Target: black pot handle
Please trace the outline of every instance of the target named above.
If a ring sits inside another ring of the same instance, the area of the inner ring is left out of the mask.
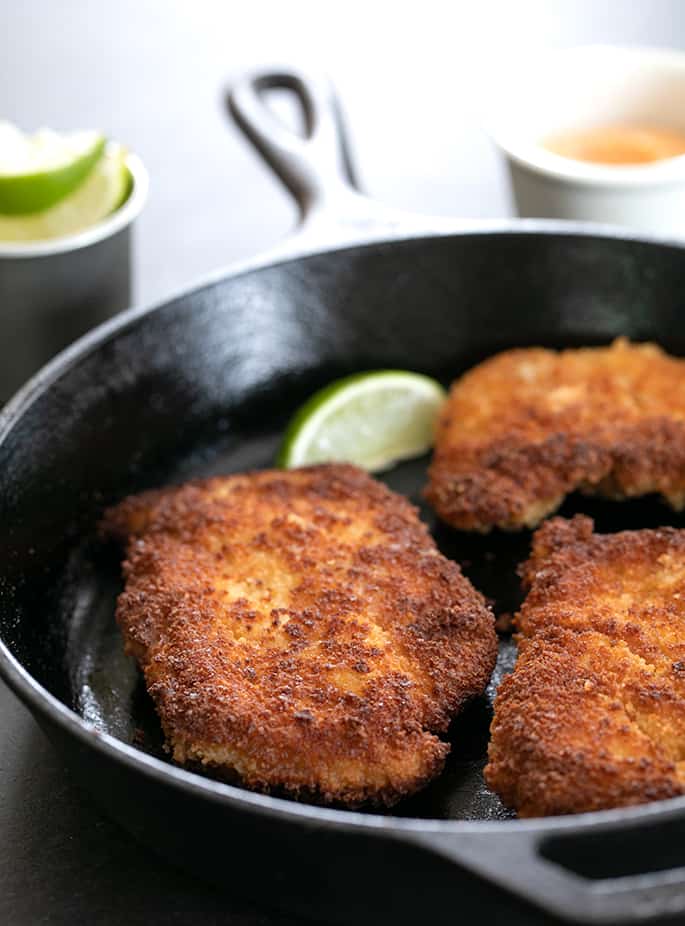
[[[258,73],[243,77],[229,92],[229,106],[238,125],[294,196],[305,215],[322,206],[329,201],[347,197],[357,185],[338,103],[330,84],[322,77],[306,76],[290,71]],[[304,137],[300,136],[284,126],[265,104],[263,94],[276,89],[290,91],[299,102],[304,119]]]
[[[439,233],[453,232],[465,224],[440,217],[424,217],[405,213],[375,202],[359,192],[339,105],[330,82],[321,76],[284,70],[252,73],[239,78],[228,93],[229,110],[238,126],[296,199],[301,211],[301,225],[294,239],[318,245],[354,243],[386,237],[402,237],[428,231]],[[285,90],[293,94],[303,113],[305,129],[304,137],[299,135],[282,124],[265,103],[264,95],[273,90]]]
[[[663,870],[624,874],[618,871],[607,877],[596,872],[589,876],[570,869],[561,859],[577,854],[581,859],[590,839],[595,857],[615,851],[619,841],[623,848],[622,854],[629,857],[633,852],[637,863],[631,870],[639,869],[641,859],[648,868],[652,859],[646,859],[640,845],[643,833],[652,828],[657,837],[665,822],[650,823],[648,811],[642,824],[627,827],[623,824],[584,824],[579,844],[577,824],[572,817],[551,831],[532,823],[512,823],[510,828],[488,832],[487,824],[458,834],[435,832],[413,833],[409,840],[508,890],[563,920],[589,924],[647,923],[659,919],[685,913],[685,867],[671,867]],[[667,815],[666,826],[679,826],[679,812]],[[666,838],[673,840],[673,831]]]

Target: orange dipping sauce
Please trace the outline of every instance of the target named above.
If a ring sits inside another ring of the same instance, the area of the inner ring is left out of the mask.
[[[601,164],[618,165],[635,165],[648,163],[674,157],[685,154],[685,134],[674,130],[640,126],[608,125],[579,130],[569,130],[547,137],[542,143],[543,147],[556,154],[570,159]]]

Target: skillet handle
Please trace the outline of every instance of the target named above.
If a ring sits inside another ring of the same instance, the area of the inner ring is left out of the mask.
[[[533,826],[512,824],[509,832],[464,832],[458,835],[438,832],[413,834],[407,840],[419,845],[504,888],[563,920],[587,924],[639,924],[685,913],[685,866],[637,874],[587,877],[576,873],[547,855],[546,843],[561,845],[575,840],[575,828],[572,823],[557,830],[553,838],[545,837]],[[650,862],[641,845],[641,826],[636,826],[626,833],[624,827],[596,826],[591,836],[594,856],[616,852],[617,845],[622,845],[621,856]],[[569,854],[580,851],[583,859],[583,849],[572,847]]]
[[[412,215],[375,202],[358,191],[339,104],[329,81],[323,77],[289,70],[250,73],[240,78],[228,92],[228,105],[235,122],[295,198],[300,208],[301,223],[295,235],[286,244],[286,250],[297,250],[291,243],[313,245],[343,244],[429,231],[455,231],[455,222],[441,217],[424,217]],[[272,90],[286,90],[293,94],[304,115],[305,133],[303,137],[284,126],[265,104],[264,96]]]

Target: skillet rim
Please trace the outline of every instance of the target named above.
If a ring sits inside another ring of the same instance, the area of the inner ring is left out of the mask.
[[[221,805],[225,804],[287,822],[307,823],[323,828],[359,832],[422,836],[431,834],[458,835],[534,834],[545,837],[570,830],[579,832],[663,821],[680,817],[685,809],[685,796],[621,808],[563,816],[491,821],[408,817],[323,807],[258,793],[218,781],[167,763],[89,725],[80,715],[56,698],[29,673],[0,638],[0,677],[36,717],[46,719],[85,746],[101,753],[102,757],[127,767],[130,771]],[[0,446],[37,399],[49,390],[63,374],[121,332],[168,305],[230,278],[325,254],[332,255],[368,247],[385,246],[404,241],[473,236],[551,236],[605,239],[674,248],[685,252],[685,241],[627,230],[619,226],[543,219],[456,220],[453,227],[440,225],[431,231],[377,231],[345,244],[313,246],[296,235],[283,246],[213,272],[176,293],[143,306],[131,308],[102,323],[65,348],[28,380],[0,411]]]

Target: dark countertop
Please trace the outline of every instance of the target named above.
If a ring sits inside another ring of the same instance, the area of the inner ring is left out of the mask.
[[[8,926],[95,924],[125,924],[144,926],[163,921],[171,926],[201,922],[205,926],[294,926],[296,921],[285,916],[259,914],[249,905],[224,895],[161,862],[101,814],[86,795],[70,782],[67,770],[31,717],[4,685],[0,687],[0,704],[2,756],[0,764],[0,921]]]
[[[479,71],[502,52],[551,44],[610,41],[685,47],[685,5],[675,0],[594,0],[446,3],[423,0],[419,22],[415,5],[347,2],[174,2],[158,3],[25,0],[3,6],[0,42],[0,115],[31,129],[43,124],[64,128],[99,125],[140,154],[152,175],[151,197],[136,237],[137,302],[158,300],[216,268],[265,249],[286,234],[296,215],[293,207],[226,119],[221,92],[231,76],[248,66],[280,62],[326,68],[343,97],[364,187],[379,199],[413,211],[469,217],[508,215],[510,203],[503,171],[473,112]],[[168,867],[104,817],[77,788],[27,711],[0,683],[0,921],[11,926],[142,923],[290,926],[296,920],[275,914],[263,914]]]

